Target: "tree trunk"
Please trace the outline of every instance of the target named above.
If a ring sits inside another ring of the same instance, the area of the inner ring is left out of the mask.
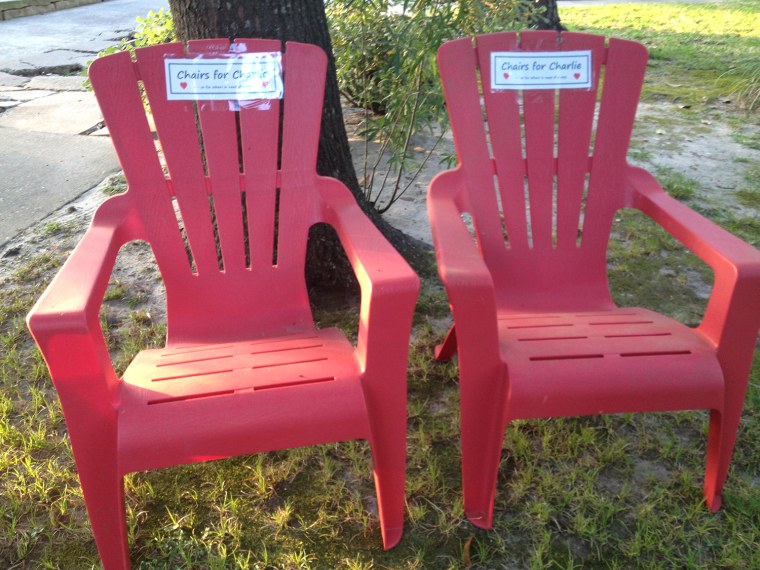
[[[350,189],[362,209],[402,254],[408,257],[416,257],[419,253],[417,244],[400,232],[389,226],[364,198],[358,183],[352,160],[344,123],[334,60],[323,0],[169,0],[177,36],[181,41],[222,37],[232,39],[239,37],[273,39],[316,44],[329,55],[317,166],[318,173],[339,179]],[[318,225],[310,234],[306,274],[310,287],[355,288],[355,281],[348,261],[332,228]]]
[[[535,18],[535,24],[539,30],[548,30],[565,31],[565,27],[561,24],[558,11],[557,0],[535,0],[537,7],[542,8],[541,13]]]

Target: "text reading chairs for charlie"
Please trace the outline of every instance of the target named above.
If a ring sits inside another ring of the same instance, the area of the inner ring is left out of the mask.
[[[316,46],[294,43],[261,40],[208,40],[138,49],[134,63],[127,52],[96,59],[89,74],[128,183],[128,191],[105,201],[76,250],[29,315],[29,325],[46,361],[61,400],[89,515],[105,568],[125,568],[129,565],[122,482],[125,473],[271,450],[351,439],[370,440],[384,546],[389,549],[399,541],[403,527],[406,442],[406,365],[412,315],[419,284],[415,274],[362,213],[348,189],[336,180],[316,175],[316,164],[327,56]],[[99,311],[118,249],[132,239],[149,242],[166,286],[168,331],[165,348],[140,352],[120,379],[115,375],[100,325]],[[361,286],[361,315],[356,349],[337,329],[316,329],[303,276],[309,227],[321,221],[336,229]],[[169,174],[162,172],[141,96],[141,84],[149,102]],[[226,95],[223,73],[241,80],[250,93]],[[167,98],[183,90],[199,92],[195,100]],[[284,81],[283,109],[276,93],[281,76]]]
[[[705,219],[666,194],[650,173],[627,164],[626,155],[647,59],[646,49],[639,43],[576,33],[529,32],[494,34],[448,42],[439,49],[438,58],[459,164],[432,181],[427,201],[440,273],[447,289],[455,323],[436,356],[446,360],[458,349],[461,395],[462,462],[465,512],[474,525],[490,528],[502,439],[506,426],[515,419],[666,410],[710,409],[705,495],[709,509],[718,510],[735,440],[760,320],[760,252]],[[615,211],[626,207],[641,210],[707,263],[715,273],[715,284],[702,322],[695,330],[644,308],[616,308],[607,289],[606,253]],[[592,131],[601,76],[604,81],[594,139]],[[463,221],[464,213],[471,215],[474,238]],[[520,82],[521,90],[506,89],[510,81]],[[588,79],[587,88],[571,87]],[[554,88],[564,81],[572,88]]]

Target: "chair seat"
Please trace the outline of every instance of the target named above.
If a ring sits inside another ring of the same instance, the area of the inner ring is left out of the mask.
[[[366,439],[369,433],[366,408],[360,380],[361,372],[352,346],[338,329],[325,329],[280,337],[209,345],[148,350],[140,352],[125,372],[120,388],[119,427],[120,469],[125,473],[208,459],[348,439]]]
[[[509,387],[508,410],[520,410],[519,416],[508,419],[648,411],[716,408],[722,406],[724,381],[715,350],[705,338],[687,326],[654,312],[638,307],[595,312],[534,314],[499,313],[500,351],[508,369]]]

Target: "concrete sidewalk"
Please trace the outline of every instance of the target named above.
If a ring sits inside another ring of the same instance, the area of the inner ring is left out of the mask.
[[[94,95],[83,88],[84,77],[79,74],[99,51],[130,35],[136,24],[136,17],[166,7],[166,0],[113,0],[95,4],[0,22],[0,259],[18,233],[76,198],[119,169],[118,161],[105,131]]]
[[[53,11],[72,8],[103,1],[105,0],[0,0],[0,20],[7,20],[15,18],[41,14]]]

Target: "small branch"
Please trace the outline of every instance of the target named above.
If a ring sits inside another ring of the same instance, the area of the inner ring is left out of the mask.
[[[421,94],[420,90],[422,70],[422,62],[418,68],[415,87],[416,91],[415,100],[406,134],[406,137],[402,151],[398,172],[392,194],[387,204],[384,208],[378,209],[381,214],[386,212],[392,205],[396,201],[399,188],[410,141],[413,133],[417,112],[420,104]]]
[[[391,125],[390,131],[384,140],[377,157],[376,161],[371,170],[371,174],[369,187],[369,191],[367,195],[367,200],[371,203],[371,195],[374,182],[375,173],[395,131],[399,120],[398,114]],[[382,192],[385,184],[385,180],[387,180],[388,175],[387,172],[385,178],[376,199],[377,200]]]
[[[418,168],[412,176],[410,180],[401,192],[397,196],[397,200],[406,193],[406,192],[411,186],[417,178],[439,144],[445,135],[446,131],[444,131],[437,139],[435,143],[426,156]],[[388,207],[389,208],[392,204],[389,204]]]
[[[339,90],[340,95],[346,99],[349,103],[355,107],[362,107],[362,105],[358,102],[349,94],[344,90],[340,89]]]

